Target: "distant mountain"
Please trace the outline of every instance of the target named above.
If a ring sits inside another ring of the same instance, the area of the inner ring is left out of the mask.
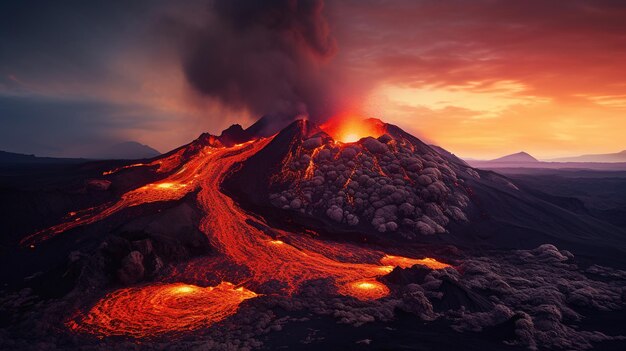
[[[519,152],[517,153],[508,155],[489,161],[490,162],[525,162],[523,163],[532,162],[541,162],[529,154],[525,152]]]
[[[616,153],[602,154],[590,154],[572,157],[559,158],[550,160],[556,162],[602,162],[606,163],[619,162],[626,162],[626,150]]]
[[[113,145],[109,147],[88,155],[89,158],[98,159],[149,159],[161,155],[161,153],[150,146],[138,143],[139,142],[130,141]]]
[[[87,161],[86,159],[78,158],[64,158],[42,157],[38,157],[32,154],[24,154],[2,151],[0,151],[0,164],[49,164],[72,163],[79,163]]]
[[[617,171],[626,170],[626,150],[620,153],[605,155],[588,155],[577,158],[570,158],[571,162],[565,159],[546,161],[540,161],[524,151],[490,160],[463,159],[470,165],[477,168],[499,170],[497,169],[518,169],[522,168],[527,169],[581,169],[611,171]],[[613,156],[612,161],[601,161],[603,156],[609,156]],[[589,157],[598,161],[582,161],[582,157]],[[622,159],[618,158],[621,154]]]

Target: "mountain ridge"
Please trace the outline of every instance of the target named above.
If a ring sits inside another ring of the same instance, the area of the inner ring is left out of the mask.
[[[548,160],[554,162],[594,162],[605,163],[626,162],[626,150],[623,150],[615,153],[597,154],[586,154],[578,156],[556,158]]]
[[[521,151],[516,153],[507,155],[491,160],[489,161],[492,162],[540,162],[539,160],[527,153],[523,151]]]

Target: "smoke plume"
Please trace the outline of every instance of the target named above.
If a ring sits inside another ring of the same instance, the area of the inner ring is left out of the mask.
[[[214,0],[202,27],[191,32],[188,36],[183,57],[183,69],[189,83],[198,92],[205,96],[215,98],[227,106],[238,109],[246,109],[254,115],[271,115],[285,119],[301,115],[319,118],[332,108],[329,80],[323,66],[335,53],[336,45],[323,14],[323,0],[270,0],[260,1],[238,0]]]

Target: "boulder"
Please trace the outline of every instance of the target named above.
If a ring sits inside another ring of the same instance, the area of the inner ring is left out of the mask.
[[[303,141],[302,146],[306,149],[314,149],[323,145],[323,141],[321,137],[313,137]]]
[[[343,218],[343,210],[339,207],[335,205],[333,205],[326,211],[326,215],[333,220],[337,222],[341,222]]]
[[[367,137],[362,141],[362,145],[370,152],[374,154],[383,154],[387,152],[388,152],[388,146],[377,140],[371,137]]]
[[[300,209],[300,208],[302,205],[302,201],[300,199],[296,198],[291,201],[289,206],[293,209]]]
[[[345,159],[350,160],[354,158],[357,154],[358,152],[355,148],[351,147],[345,147],[341,152],[341,157]]]
[[[121,267],[118,271],[118,277],[121,282],[125,284],[132,284],[140,281],[144,278],[145,270],[143,263],[143,255],[138,251],[132,251],[121,261]]]
[[[109,189],[112,183],[108,180],[100,179],[92,179],[87,182],[87,187],[91,189],[102,191],[105,191]]]

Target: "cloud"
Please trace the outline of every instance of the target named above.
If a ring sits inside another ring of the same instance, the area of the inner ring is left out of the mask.
[[[190,85],[202,95],[213,98],[232,108],[248,110],[257,116],[268,114],[291,118],[300,115],[307,115],[318,118],[328,112],[332,105],[330,77],[323,71],[323,65],[333,56],[336,46],[324,15],[324,3],[320,0],[300,0],[296,1],[278,0],[259,2],[225,0],[212,2],[201,27],[189,29],[185,39],[186,44],[183,53],[183,70]]]
[[[161,129],[166,116],[153,115],[149,121],[141,117],[148,113],[140,106],[104,103],[99,101],[60,99],[33,96],[27,97],[10,97],[0,96],[0,150],[17,151],[34,154],[40,156],[79,157],[101,149],[103,145],[111,145],[118,142],[129,140],[128,131],[139,129],[143,131]]]
[[[623,119],[626,73],[621,67],[626,58],[625,26],[626,6],[622,1],[593,1],[575,0],[566,2],[485,0],[469,1],[350,0],[321,2],[312,0],[255,2],[192,1],[174,5],[165,1],[142,1],[127,3],[70,1],[52,4],[44,1],[28,0],[0,4],[0,96],[35,94],[53,99],[96,101],[113,106],[143,106],[146,124],[155,114],[171,116],[168,128],[178,130],[177,137],[126,128],[120,123],[115,133],[130,134],[162,150],[172,149],[205,131],[216,133],[234,122],[250,123],[260,115],[274,112],[290,115],[304,113],[322,119],[342,110],[386,119],[465,156],[492,157],[524,144],[540,157],[554,157],[575,153],[609,152],[623,149],[619,135],[626,133],[626,123]],[[477,121],[486,117],[493,121]]]
[[[334,63],[342,68],[352,83],[349,90],[357,88],[362,113],[393,122],[463,156],[488,158],[519,151],[519,147],[545,158],[569,154],[613,152],[623,149],[620,135],[626,132],[626,123],[623,118],[626,72],[620,63],[626,60],[626,25],[622,20],[626,12],[626,5],[618,1],[570,1],[563,3],[528,1],[512,4],[508,1],[372,1],[329,2],[329,17],[340,48]]]

